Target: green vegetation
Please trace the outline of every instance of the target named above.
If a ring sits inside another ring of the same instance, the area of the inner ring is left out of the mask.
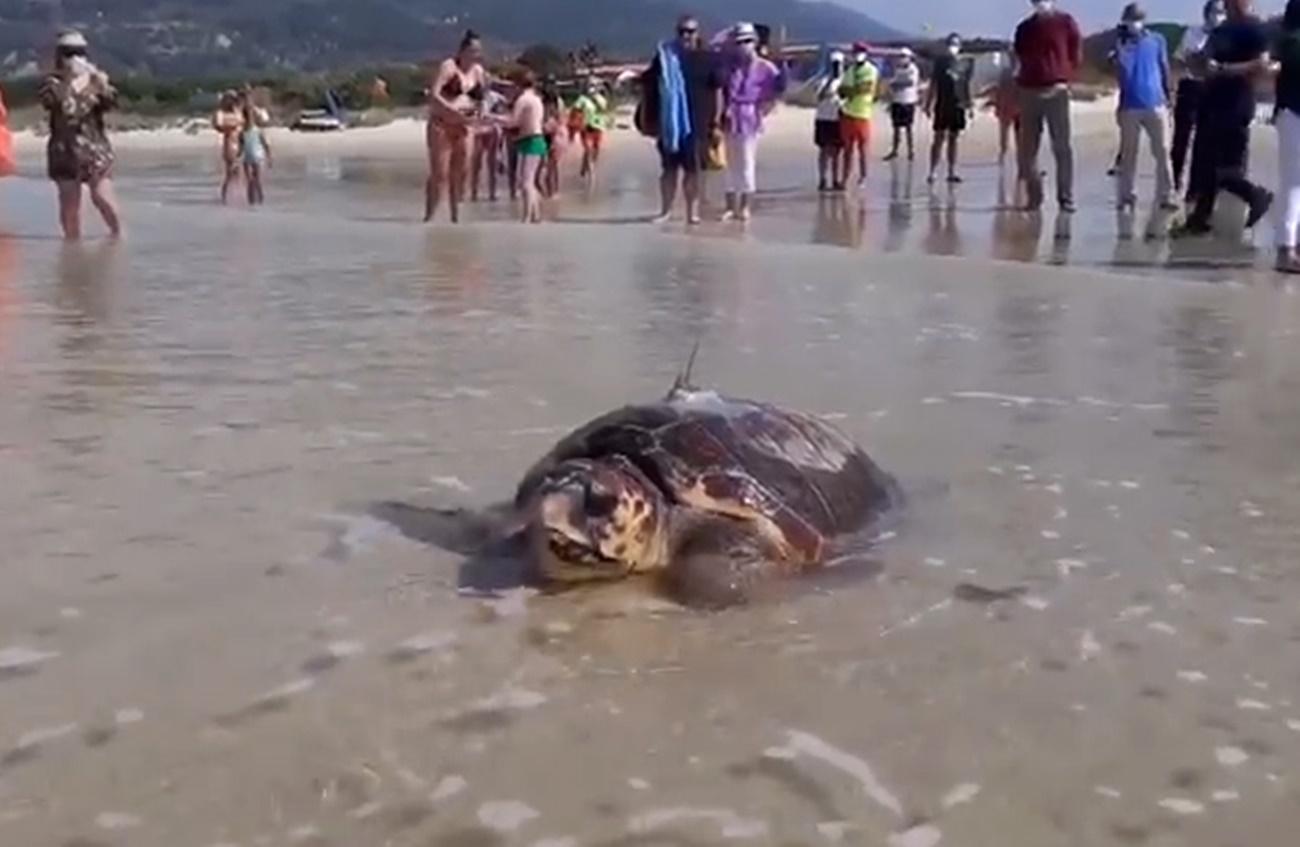
[[[423,103],[428,71],[415,66],[394,66],[366,69],[344,74],[300,74],[277,76],[160,78],[147,75],[134,75],[114,78],[114,84],[119,92],[121,109],[147,116],[164,116],[207,111],[215,102],[220,92],[252,84],[266,104],[286,111],[318,107],[323,101],[327,90],[335,89],[349,109],[361,110],[380,105],[415,106]],[[34,77],[4,82],[5,100],[14,108],[35,105],[40,81]],[[376,77],[382,77],[388,85],[389,104],[372,103],[373,85]]]

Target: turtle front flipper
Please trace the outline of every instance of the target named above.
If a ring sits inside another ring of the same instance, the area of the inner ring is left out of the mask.
[[[750,475],[738,471],[716,470],[699,474],[692,485],[682,487],[678,494],[681,500],[696,509],[728,516],[749,525],[751,532],[760,532],[775,551],[775,558],[798,570],[820,564],[825,548],[825,538],[808,520],[782,501]]]
[[[668,566],[660,575],[661,585],[668,595],[685,606],[714,609],[749,603],[755,599],[764,586],[790,574],[792,569],[784,559],[784,553],[754,521],[682,508],[674,514],[672,533],[672,551]]]

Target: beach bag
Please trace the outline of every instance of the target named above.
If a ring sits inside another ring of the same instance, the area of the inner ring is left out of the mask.
[[[727,159],[724,137],[720,133],[710,140],[705,151],[703,164],[706,171],[724,171],[727,167]]]
[[[12,176],[16,173],[17,165],[14,153],[14,147],[12,135],[7,124],[7,115],[2,94],[0,94],[0,177]]]
[[[636,129],[642,136],[652,138],[659,138],[659,95],[657,83],[653,82],[647,83],[643,77],[642,84],[642,92],[637,104],[634,114],[634,125]]]

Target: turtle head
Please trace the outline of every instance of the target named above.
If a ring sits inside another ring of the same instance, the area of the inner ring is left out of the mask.
[[[530,531],[541,576],[548,582],[563,584],[616,579],[661,567],[664,562],[666,514],[667,504],[657,487],[637,468],[622,458],[569,460],[547,471],[536,490]]]

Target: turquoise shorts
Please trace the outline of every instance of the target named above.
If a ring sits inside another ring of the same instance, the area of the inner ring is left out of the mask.
[[[533,135],[518,139],[516,142],[516,151],[521,156],[531,156],[544,157],[548,155],[549,148],[544,135]]]

